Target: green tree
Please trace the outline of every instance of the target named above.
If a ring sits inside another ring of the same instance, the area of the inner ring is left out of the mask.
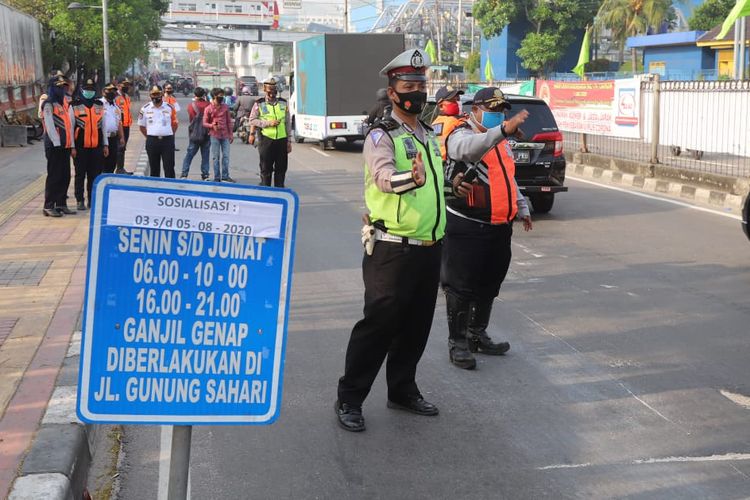
[[[529,24],[530,28],[521,43],[521,48],[516,52],[522,61],[523,66],[538,75],[548,71],[577,37],[580,31],[591,22],[601,0],[477,0],[474,5],[473,14],[484,36],[490,38],[499,35],[506,26],[516,22]]]
[[[688,22],[690,30],[708,31],[723,23],[736,3],[735,0],[707,0],[694,10]]]
[[[619,45],[621,52],[623,51],[628,37],[646,34],[649,28],[659,27],[664,22],[673,19],[672,0],[604,0],[597,16],[597,22],[611,31],[613,40]],[[637,68],[637,49],[633,48],[631,52],[631,68]]]
[[[473,75],[479,68],[481,61],[480,53],[477,51],[472,51],[468,56],[465,65],[465,72]]]
[[[89,67],[96,68],[103,66],[103,42],[101,9],[71,10],[67,9],[70,0],[10,0],[11,5],[37,18],[44,30],[43,51],[45,68],[60,68],[66,60],[71,64],[76,58],[75,53],[77,48],[79,62],[86,62]],[[133,59],[138,58],[146,60],[148,55],[149,40],[158,40],[160,32],[160,15],[166,11],[169,2],[162,0],[118,0],[109,3],[109,25],[110,65],[112,75],[116,75],[126,70]],[[89,4],[99,6],[100,2],[96,1]],[[50,34],[55,32],[54,43]]]

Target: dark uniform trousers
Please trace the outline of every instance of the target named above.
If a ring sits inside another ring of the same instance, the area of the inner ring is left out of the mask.
[[[511,246],[512,224],[491,225],[472,221],[447,212],[446,229],[441,269],[441,283],[445,292],[453,294],[467,301],[490,302],[497,296],[507,273],[511,259]]]
[[[397,401],[420,395],[415,379],[417,365],[424,351],[432,324],[438,288],[441,252],[442,248],[440,242],[432,246],[415,246],[389,242],[377,241],[372,256],[365,255],[363,261],[363,278],[365,285],[364,317],[353,328],[347,350],[345,364],[345,373],[338,383],[338,401],[359,407],[367,396],[384,360],[387,355],[386,374],[389,399]]]
[[[84,183],[86,186],[87,199],[90,205],[91,199],[93,182],[98,175],[102,173],[104,155],[102,147],[96,148],[81,148],[76,150],[76,158],[74,158],[75,172],[74,187],[75,197],[78,202],[84,201]]]
[[[174,135],[164,136],[160,138],[156,136],[147,136],[146,143],[146,149],[149,162],[151,177],[161,177],[161,164],[163,163],[164,177],[171,178],[175,178],[175,152],[174,148],[175,146]]]
[[[285,176],[288,166],[288,139],[271,139],[260,134],[260,144],[258,148],[260,157],[261,181],[261,185],[266,186],[271,186],[273,181],[273,187],[284,187]]]
[[[70,149],[62,147],[48,147],[44,150],[47,161],[47,176],[45,184],[45,197],[44,208],[49,209],[60,207],[67,206],[67,193],[71,178],[70,157]]]
[[[116,160],[117,160],[116,165],[118,170],[124,169],[124,163],[125,153],[127,145],[129,138],[130,127],[123,126],[124,137],[124,141],[125,145],[119,150],[115,156]]]
[[[120,149],[119,146],[119,139],[117,134],[109,136],[109,155],[103,158],[102,163],[102,173],[113,173],[119,160]]]

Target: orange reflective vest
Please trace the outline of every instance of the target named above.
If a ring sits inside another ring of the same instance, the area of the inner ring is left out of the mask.
[[[465,117],[456,116],[439,115],[433,122],[431,125],[438,139],[440,145],[440,149],[443,161],[447,161],[446,150],[446,139],[455,128],[466,121]]]
[[[95,100],[92,106],[88,107],[82,102],[78,102],[74,104],[73,109],[76,122],[75,135],[75,141],[76,147],[81,148],[91,149],[99,147],[102,143],[102,130],[104,114],[104,109],[102,104]]]
[[[126,95],[120,94],[115,98],[115,104],[121,109],[122,113],[122,123],[123,127],[130,127],[132,124],[132,116],[130,108],[131,102],[130,98]]]
[[[473,184],[472,190],[466,198],[454,198],[448,204],[449,208],[468,218],[493,224],[505,224],[511,222],[516,216],[518,211],[517,202],[518,192],[514,178],[515,174],[515,165],[511,148],[507,140],[503,139],[484,154],[479,162],[473,165],[477,171],[477,182]],[[454,172],[464,171],[469,165],[453,162]]]
[[[62,104],[57,103],[51,104],[54,124],[60,139],[61,148],[62,147],[69,149],[73,147],[73,124],[70,119],[69,112],[69,105],[67,101]]]
[[[164,102],[174,107],[175,102],[176,104],[176,98],[173,96],[169,96],[171,95],[164,94],[163,99]]]

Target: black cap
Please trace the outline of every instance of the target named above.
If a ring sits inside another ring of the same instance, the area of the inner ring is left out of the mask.
[[[68,81],[65,77],[60,74],[50,79],[50,83],[49,81],[50,86],[55,86],[59,87],[68,85]]]
[[[439,103],[444,100],[452,99],[459,95],[463,95],[465,93],[461,90],[456,89],[449,85],[450,86],[446,86],[440,87],[436,93],[436,103],[440,104]]]
[[[472,104],[478,106],[483,106],[489,109],[494,110],[511,109],[511,106],[506,99],[504,93],[499,88],[493,87],[488,87],[480,90],[475,94],[473,99]]]
[[[89,78],[84,83],[81,88],[84,90],[96,90],[96,86],[94,80]]]

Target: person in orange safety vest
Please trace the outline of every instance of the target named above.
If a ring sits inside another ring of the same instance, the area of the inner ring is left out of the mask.
[[[446,161],[445,143],[446,139],[455,128],[466,120],[466,114],[462,112],[460,100],[460,96],[465,93],[450,86],[440,87],[436,93],[436,103],[440,114],[435,118],[431,125],[439,141],[441,154],[444,162]]]
[[[87,194],[88,206],[91,207],[92,188],[95,178],[103,171],[104,159],[109,155],[108,136],[103,133],[104,116],[105,112],[102,101],[96,98],[96,85],[92,79],[87,79],[81,88],[80,96],[72,103],[75,119],[74,130],[75,156],[74,160],[75,170],[74,186],[77,203],[77,210],[82,211],[87,209],[83,194]],[[86,193],[84,193],[84,184],[86,184]]]
[[[515,181],[515,167],[512,151],[506,137],[516,134],[528,116],[528,111],[522,110],[507,120],[504,112],[511,107],[500,88],[483,88],[475,94],[471,112],[466,122],[456,127],[446,140],[446,151],[448,159],[446,179],[463,174],[463,180],[474,183],[467,198],[455,198],[447,202],[446,229],[441,271],[441,283],[446,296],[449,332],[449,360],[459,368],[472,369],[477,366],[473,353],[501,355],[511,348],[508,342],[493,342],[486,332],[493,302],[507,273],[511,257],[512,222],[517,218],[521,220],[526,231],[532,228],[528,206]]]
[[[70,161],[73,144],[73,125],[75,120],[73,110],[68,101],[66,90],[68,82],[63,76],[59,75],[50,80],[46,99],[42,105],[42,113],[44,132],[45,154],[47,161],[47,176],[45,184],[45,198],[43,212],[44,216],[60,217],[64,214],[76,214],[67,207],[67,193],[70,182]]]
[[[122,174],[130,173],[124,169],[124,159],[133,119],[131,109],[131,99],[129,95],[130,89],[132,85],[129,79],[125,78],[120,81],[118,88],[118,94],[115,100],[115,104],[121,109],[122,115],[122,123],[124,138],[124,145],[118,148],[117,157],[117,163],[115,173]]]

